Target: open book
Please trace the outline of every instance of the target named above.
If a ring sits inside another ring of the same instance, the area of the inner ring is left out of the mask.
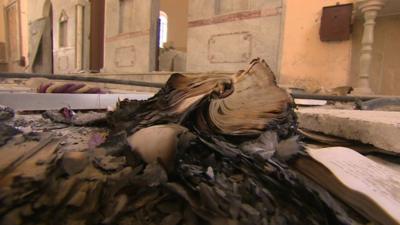
[[[348,148],[338,147],[331,147],[333,148],[311,149],[307,150],[312,159],[305,158],[299,159],[296,163],[297,168],[329,191],[338,198],[346,203],[372,221],[385,225],[400,225],[400,173],[392,169],[379,164]]]

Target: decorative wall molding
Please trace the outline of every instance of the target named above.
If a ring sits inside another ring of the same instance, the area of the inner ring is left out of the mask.
[[[238,32],[221,34],[213,35],[209,38],[208,43],[208,61],[211,63],[245,63],[251,60],[252,54],[252,40],[253,38],[250,32],[245,31],[243,32]]]
[[[135,46],[131,45],[132,46],[120,47],[115,49],[114,57],[115,57],[114,63],[116,67],[132,67],[135,65],[136,57],[136,53]]]
[[[62,56],[58,56],[57,59],[57,69],[60,71],[64,71],[64,72],[69,70],[70,66],[69,59],[70,58],[66,55]]]
[[[132,32],[128,33],[124,33],[120,34],[110,37],[106,38],[106,42],[112,42],[122,40],[129,39],[142,36],[150,35],[150,31],[148,28],[148,30]]]
[[[271,8],[266,8],[257,10],[253,10],[237,12],[218,16],[216,16],[212,18],[189,21],[188,26],[189,28],[209,25],[230,22],[239,21],[243,20],[254,19],[263,17],[267,17],[276,16],[280,15],[282,10],[281,7],[275,7]]]

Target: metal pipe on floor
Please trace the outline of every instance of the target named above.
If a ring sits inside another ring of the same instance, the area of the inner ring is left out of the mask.
[[[128,85],[146,87],[160,88],[164,86],[164,84],[160,83],[147,82],[143,81],[137,81],[118,79],[114,79],[94,77],[90,77],[74,75],[65,75],[47,74],[15,73],[0,73],[0,79],[3,78],[25,79],[36,78],[44,78],[54,80],[63,80],[74,81],[91,82],[106,83],[115,84]]]
[[[327,95],[323,95],[300,93],[292,93],[292,96],[297,99],[303,99],[322,100],[334,101],[349,102],[362,101],[366,101],[379,98],[387,98],[383,96],[341,96]]]
[[[161,88],[165,85],[163,83],[159,83],[140,81],[136,81],[120,79],[111,79],[107,78],[91,77],[75,75],[60,75],[54,74],[14,73],[0,73],[0,79],[3,78],[29,79],[32,78],[44,78],[54,80],[66,80],[73,81],[92,82],[105,83],[136,86],[157,88]],[[342,96],[326,95],[322,95],[302,93],[292,93],[291,95],[297,99],[308,99],[319,100],[338,101],[345,102],[366,101],[374,99],[393,98],[392,96]]]

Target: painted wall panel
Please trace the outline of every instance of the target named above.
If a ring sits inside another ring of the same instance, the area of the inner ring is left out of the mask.
[[[188,42],[188,52],[187,71],[216,71],[233,72],[246,67],[251,59],[258,57],[265,59],[274,71],[277,71],[280,41],[281,19],[281,1],[275,0],[245,0],[238,4],[236,0],[214,0],[212,5],[208,0],[194,0],[189,2],[189,13],[191,16],[189,21]],[[195,8],[201,6],[201,10]]]

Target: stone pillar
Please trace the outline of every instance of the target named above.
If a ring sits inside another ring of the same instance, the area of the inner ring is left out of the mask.
[[[374,36],[375,20],[379,12],[382,8],[384,6],[385,0],[358,0],[357,3],[360,10],[363,16],[364,20],[364,29],[362,38],[361,49],[359,75],[359,79],[354,91],[355,94],[373,94],[373,91],[371,90],[369,78],[370,78],[370,70],[372,58],[372,53],[374,40]]]
[[[83,69],[83,49],[84,21],[84,4],[78,3],[76,6],[76,69],[79,71]]]

